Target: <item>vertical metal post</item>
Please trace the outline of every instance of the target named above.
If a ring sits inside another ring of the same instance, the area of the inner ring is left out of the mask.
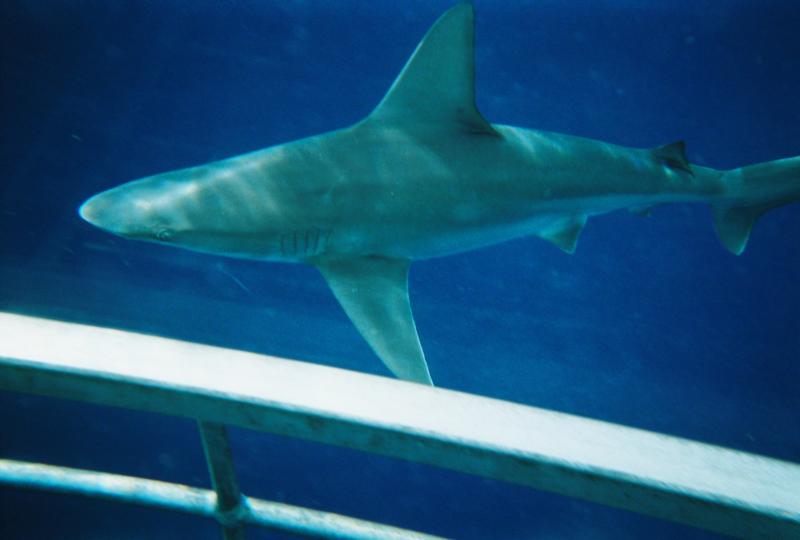
[[[223,535],[225,540],[245,540],[245,528],[242,522],[243,515],[247,510],[237,482],[227,431],[224,425],[210,422],[198,421],[198,427],[202,440],[206,459],[213,487],[217,497],[216,510],[217,517],[223,528]]]

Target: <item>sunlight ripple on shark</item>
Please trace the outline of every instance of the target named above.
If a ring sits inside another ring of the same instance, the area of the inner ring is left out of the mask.
[[[765,211],[800,199],[800,156],[721,172],[688,163],[682,141],[652,149],[634,149],[582,138],[488,123],[476,108],[474,94],[474,17],[471,3],[453,6],[433,25],[379,105],[369,116],[351,127],[216,162],[136,180],[98,194],[81,205],[80,216],[97,227],[122,236],[216,254],[257,260],[303,262],[317,267],[355,326],[392,373],[404,380],[432,384],[411,311],[408,294],[408,271],[411,260],[447,255],[526,235],[536,235],[572,254],[587,217],[619,209],[645,209],[658,203],[696,201],[712,205],[716,230],[725,248],[736,254],[743,252],[753,224]]]

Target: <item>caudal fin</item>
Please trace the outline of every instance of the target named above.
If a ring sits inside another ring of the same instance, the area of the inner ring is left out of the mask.
[[[726,193],[720,202],[715,203],[713,207],[715,228],[722,243],[728,250],[737,255],[741,254],[744,250],[755,222],[765,213],[772,209],[800,200],[800,157],[793,157],[739,168],[725,172],[722,177]]]

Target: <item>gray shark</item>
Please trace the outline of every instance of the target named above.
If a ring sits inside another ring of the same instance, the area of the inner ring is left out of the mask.
[[[432,385],[410,307],[407,284],[410,261],[460,252],[526,235],[535,235],[572,254],[588,217],[620,209],[642,210],[661,203],[695,201],[712,205],[716,230],[723,245],[736,255],[743,251],[755,221],[766,211],[800,199],[800,156],[724,171],[689,164],[682,141],[651,149],[634,149],[578,137],[489,123],[476,108],[474,93],[474,17],[472,5],[464,2],[450,9],[429,30],[381,102],[367,118],[347,128],[220,161],[135,180],[96,195],[81,205],[80,215],[90,223],[120,236],[232,257],[308,263],[319,269],[347,315],[389,370],[401,379]]]

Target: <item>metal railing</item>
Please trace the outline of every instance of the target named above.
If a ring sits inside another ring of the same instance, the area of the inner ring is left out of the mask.
[[[238,489],[224,424],[337,445],[511,482],[745,538],[800,538],[800,465],[660,434],[518,404],[312,364],[121,331],[10,314],[0,312],[0,388],[198,419],[214,491],[141,478],[0,459],[0,483],[29,488],[68,492],[183,511],[217,519],[227,539],[243,538],[245,525],[255,525],[323,538],[433,538],[427,535],[329,513],[245,497]]]

